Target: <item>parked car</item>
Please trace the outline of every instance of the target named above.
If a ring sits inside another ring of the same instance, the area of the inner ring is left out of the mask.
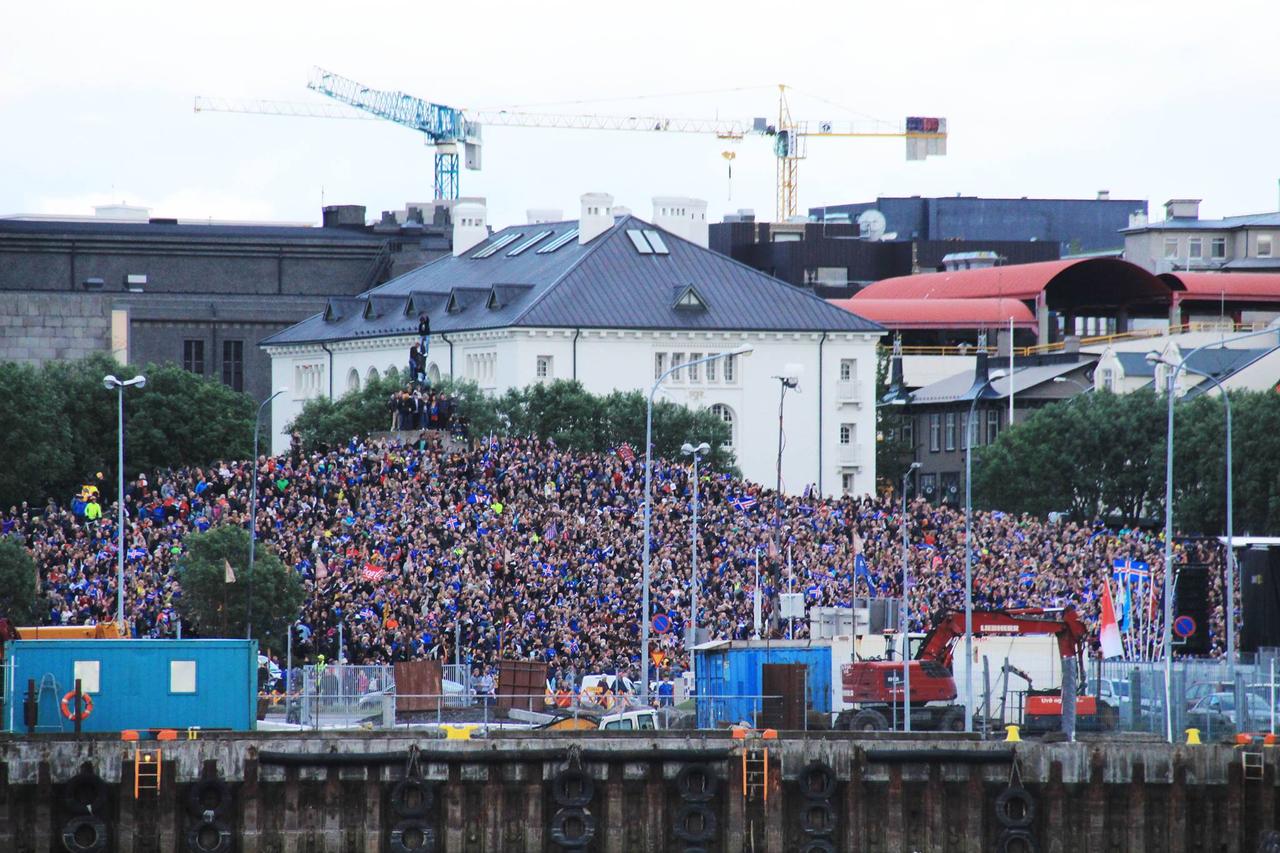
[[[1242,727],[1255,728],[1270,719],[1270,708],[1266,701],[1255,694],[1244,693],[1249,719],[1241,719],[1236,704],[1235,692],[1215,692],[1202,697],[1186,714],[1186,727],[1199,729],[1210,737],[1222,733],[1239,731]]]
[[[1229,682],[1211,681],[1197,681],[1188,686],[1184,693],[1185,708],[1190,709],[1206,697],[1215,693],[1234,693],[1234,684]]]

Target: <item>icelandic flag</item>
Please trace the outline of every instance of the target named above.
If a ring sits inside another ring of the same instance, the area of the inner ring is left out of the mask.
[[[1101,595],[1100,632],[1100,644],[1103,658],[1123,657],[1124,652],[1112,597],[1109,582],[1104,582]]]
[[[757,502],[756,498],[749,496],[739,496],[729,500],[730,504],[740,511],[746,511],[756,506]]]
[[[860,553],[855,555],[854,564],[854,576],[855,580],[864,579],[870,584],[870,574],[868,564],[864,555]]]
[[[1142,561],[1134,561],[1126,559],[1116,559],[1113,564],[1114,575],[1118,581],[1129,583],[1150,580],[1150,573],[1149,564]]]

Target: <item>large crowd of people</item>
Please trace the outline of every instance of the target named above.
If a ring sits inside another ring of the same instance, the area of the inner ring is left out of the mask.
[[[503,439],[457,452],[434,443],[354,440],[329,452],[287,454],[138,476],[126,489],[127,629],[137,637],[173,636],[178,630],[180,590],[175,570],[184,554],[184,536],[220,524],[248,525],[251,477],[258,477],[257,540],[300,574],[307,592],[294,655],[336,657],[341,623],[345,658],[354,663],[392,662],[426,656],[459,657],[485,672],[501,658],[542,659],[561,677],[638,671],[644,464],[632,454],[583,454],[532,439]],[[699,488],[700,626],[713,638],[748,638],[756,633],[754,590],[760,577],[763,635],[781,636],[789,627],[774,616],[778,592],[801,592],[808,606],[848,606],[857,598],[900,594],[902,505],[892,495],[825,499],[806,494],[780,498],[770,489],[705,470]],[[981,511],[974,514],[974,591],[976,607],[1077,606],[1095,628],[1102,587],[1117,559],[1146,563],[1158,580],[1162,572],[1162,539],[1158,533]],[[93,501],[97,512],[56,504],[12,507],[0,517],[0,535],[18,537],[36,558],[48,623],[79,624],[115,616],[116,508]],[[683,464],[659,461],[653,470],[652,609],[669,615],[670,630],[653,636],[666,672],[682,667],[690,601],[691,471]],[[909,598],[913,629],[925,630],[941,611],[963,606],[963,512],[915,499],[907,505],[912,583]],[[1221,648],[1221,619],[1212,627],[1214,649]]]

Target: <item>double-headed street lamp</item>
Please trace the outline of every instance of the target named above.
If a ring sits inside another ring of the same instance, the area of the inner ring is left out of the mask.
[[[705,442],[695,445],[687,442],[681,446],[682,455],[692,456],[693,464],[691,554],[691,598],[687,645],[690,656],[690,670],[693,671],[692,657],[693,649],[697,642],[698,594],[699,579],[697,561],[698,553],[698,463],[700,458],[710,452],[711,446]]]
[[[1205,376],[1203,372],[1191,369],[1187,364],[1194,355],[1216,344],[1220,348],[1225,348],[1227,344],[1263,335],[1276,335],[1276,329],[1268,327],[1199,346],[1189,352],[1175,363],[1156,352],[1149,352],[1145,359],[1151,363],[1162,363],[1169,367],[1166,377],[1167,408],[1164,579],[1164,623],[1163,638],[1165,659],[1166,736],[1173,743],[1172,648],[1173,585],[1173,487],[1174,409],[1177,374],[1184,369]],[[1234,666],[1235,642],[1234,609],[1235,578],[1232,533],[1232,503],[1230,441],[1230,406],[1225,389],[1217,383],[1227,407],[1228,436],[1227,441],[1227,524],[1228,552],[1226,556],[1227,587],[1226,594],[1228,619],[1227,632],[1229,666]]]
[[[965,439],[964,443],[966,474],[965,509],[965,624],[964,642],[965,654],[965,732],[973,732],[973,717],[972,676],[973,662],[972,645],[973,641],[972,622],[973,600],[972,567],[972,456],[976,407],[979,401],[993,399],[999,396],[990,385],[992,381],[1004,377],[1006,372],[997,370],[991,373],[972,389],[972,401],[965,426]],[[979,354],[979,359],[985,359],[985,352]]]
[[[131,387],[144,388],[146,383],[145,375],[138,375],[129,380],[121,380],[113,375],[106,375],[103,380],[104,387],[109,391],[115,389],[118,393],[118,448],[117,535],[118,564],[117,581],[117,623],[121,631],[125,630],[124,619],[124,606],[125,592],[124,569],[125,556],[124,541],[124,423],[123,396],[124,388]]]
[[[909,571],[908,531],[907,508],[907,489],[908,481],[913,473],[923,465],[918,461],[914,461],[902,476],[902,518],[901,523],[902,545],[902,587],[899,610],[899,629],[903,637],[903,662],[904,732],[911,732],[910,688],[910,668],[909,609],[908,605]]]
[[[256,528],[256,507],[258,468],[259,429],[263,410],[278,396],[289,389],[281,387],[260,404],[255,415],[253,458],[251,469],[251,493],[249,534],[250,538],[247,576],[247,602],[246,639],[252,639],[252,614],[253,572],[255,556]]]
[[[652,432],[652,415],[654,398],[663,380],[676,371],[708,362],[741,355],[749,355],[754,349],[751,344],[742,344],[732,350],[716,353],[671,367],[662,372],[655,381],[647,398],[645,454],[644,527],[642,585],[641,630],[641,699],[643,704],[648,705],[649,692],[650,595],[651,505]]]

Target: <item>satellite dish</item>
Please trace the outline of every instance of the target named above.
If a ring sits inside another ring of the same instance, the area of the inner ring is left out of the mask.
[[[879,240],[886,230],[886,218],[881,212],[875,209],[869,209],[860,214],[857,219],[859,227],[859,235],[866,239],[874,241]]]

